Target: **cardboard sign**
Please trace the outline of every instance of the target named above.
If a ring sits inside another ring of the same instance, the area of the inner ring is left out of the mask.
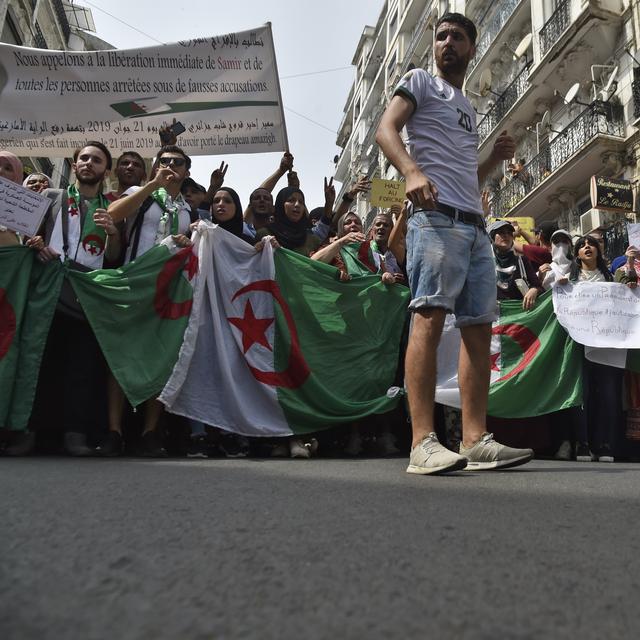
[[[36,235],[45,214],[51,202],[49,198],[25,188],[18,184],[0,177],[0,224],[15,232],[28,236]]]
[[[591,202],[593,208],[610,211],[614,211],[626,213],[634,210],[634,202],[632,186],[630,181],[626,180],[616,180],[601,176],[592,176],[591,181]]]
[[[405,182],[400,181],[386,180],[375,178],[372,181],[370,201],[371,206],[390,207],[395,204],[402,204],[405,198],[405,194],[406,186]]]
[[[530,217],[492,217],[487,219],[487,226],[488,226],[497,220],[505,220],[511,223],[516,223],[519,225],[520,229],[532,235],[535,235],[535,222],[534,218]],[[521,238],[517,240],[520,241],[527,242],[525,238]]]

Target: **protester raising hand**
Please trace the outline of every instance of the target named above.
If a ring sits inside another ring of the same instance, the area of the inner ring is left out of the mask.
[[[325,209],[325,213],[326,217],[330,220],[332,216],[333,206],[335,202],[336,196],[336,192],[332,176],[328,182],[326,176],[324,179]]]
[[[216,169],[211,173],[209,191],[213,194],[220,189],[220,188],[224,183],[225,178],[229,165],[222,161],[220,167]]]
[[[177,136],[173,130],[173,126],[177,124],[176,118],[173,118],[173,121],[171,125],[164,125],[160,127],[159,132],[161,146],[173,145],[177,145]]]

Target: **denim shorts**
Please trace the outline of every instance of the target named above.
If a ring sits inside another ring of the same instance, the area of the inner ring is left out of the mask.
[[[412,296],[409,310],[416,311],[435,307],[444,309],[456,315],[456,326],[460,327],[469,325],[490,323],[496,319],[496,283],[494,255],[488,235],[482,228],[455,220],[440,212],[418,210],[409,218],[407,236],[407,269]]]

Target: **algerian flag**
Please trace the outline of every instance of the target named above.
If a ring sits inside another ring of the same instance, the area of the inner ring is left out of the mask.
[[[493,416],[508,418],[522,418],[540,415],[582,404],[581,372],[582,368],[582,347],[572,340],[558,322],[553,311],[551,291],[539,297],[533,311],[522,310],[522,301],[501,301],[499,319],[493,324],[490,360],[491,366],[491,378],[488,413]],[[453,321],[448,320],[438,352],[438,380],[436,399],[440,403],[460,408],[460,400],[457,382],[457,366],[460,343],[460,332],[453,327]]]
[[[119,269],[99,270],[87,273],[70,271],[69,276],[75,291],[112,372],[133,406],[158,395],[166,382],[177,359],[193,303],[193,287],[197,281],[198,261],[191,247],[179,250],[169,238],[161,244],[144,253],[141,257]]]
[[[194,295],[193,310],[178,362],[160,398],[169,411],[248,436],[279,436],[314,431],[392,409],[398,400],[386,397],[387,389],[393,384],[409,293],[401,285],[385,286],[378,276],[364,276],[347,283],[338,281],[336,268],[283,249],[273,250],[269,244],[260,252],[214,224],[201,222],[198,229],[201,238],[199,246],[200,280]]]
[[[58,260],[44,265],[35,259],[37,253],[23,246],[0,247],[0,427],[23,431],[27,428],[35,394],[41,360],[62,282],[63,268]]]

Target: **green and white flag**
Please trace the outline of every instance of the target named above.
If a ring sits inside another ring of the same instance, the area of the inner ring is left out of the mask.
[[[191,247],[179,250],[170,238],[145,253],[141,257],[119,269],[99,270],[87,273],[70,270],[69,275],[76,294],[99,343],[110,369],[133,406],[158,395],[164,386],[178,357],[193,304],[193,289],[197,281],[198,261]]]
[[[490,360],[491,366],[491,378],[488,413],[493,416],[508,418],[522,418],[540,415],[582,404],[582,347],[571,339],[558,322],[554,313],[551,291],[539,297],[533,311],[522,310],[522,301],[501,301],[499,319],[493,324]],[[457,367],[461,333],[448,322],[438,352],[438,381],[435,400],[448,406],[461,407],[457,377]]]
[[[35,395],[41,361],[63,278],[63,266],[58,260],[44,265],[35,259],[37,253],[23,246],[0,247],[0,427],[23,431],[27,428]]]
[[[393,383],[398,364],[399,347],[410,292],[404,287],[383,285],[379,276],[363,276],[346,283],[338,281],[336,268],[283,249],[273,250],[269,244],[260,252],[219,227],[201,221],[199,248],[200,278],[194,294],[193,310],[179,359],[160,399],[170,412],[183,415],[226,430],[252,436],[280,436],[314,431],[392,409],[398,400],[387,397],[386,392]]]

